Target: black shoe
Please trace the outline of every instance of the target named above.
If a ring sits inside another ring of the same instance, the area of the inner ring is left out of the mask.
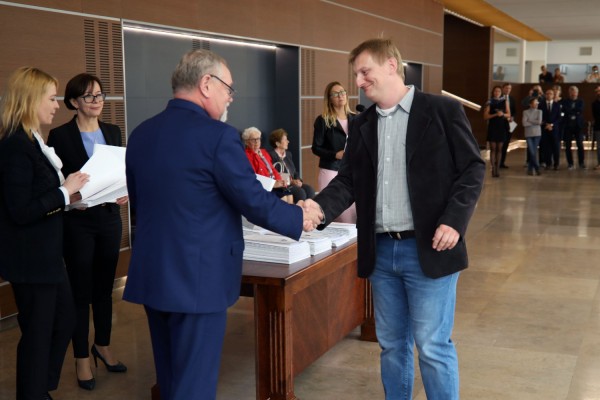
[[[555,165],[554,168],[555,172],[556,171],[559,169],[558,165]]]
[[[588,167],[584,164],[580,164],[579,167],[581,169],[586,170],[587,168]]]
[[[508,169],[509,167],[504,164],[503,164],[499,166],[499,168],[504,169]]]
[[[77,361],[76,363],[76,373],[78,385],[81,388],[90,391],[92,391],[95,387],[96,382],[94,377],[88,380],[80,380],[78,376],[77,375]]]
[[[534,175],[533,170],[528,170],[527,173],[527,175],[533,176]]]
[[[42,400],[53,400],[53,399],[49,393],[47,392],[42,398]]]
[[[97,350],[94,344],[91,348],[91,353],[94,359],[94,361],[97,368],[97,359],[99,358],[104,364],[109,372],[114,372],[119,373],[126,372],[127,368],[124,364],[119,361],[117,364],[113,365],[109,365],[107,362]]]

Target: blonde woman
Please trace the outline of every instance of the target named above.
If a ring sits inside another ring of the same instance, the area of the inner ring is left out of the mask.
[[[49,392],[57,389],[64,358],[75,324],[74,307],[69,282],[63,262],[63,207],[76,199],[78,191],[89,179],[88,175],[78,171],[71,174],[65,180],[61,172],[62,161],[44,143],[41,136],[41,125],[50,125],[59,106],[56,97],[58,81],[38,68],[24,67],[14,72],[8,82],[0,104],[0,250],[2,260],[0,267],[0,276],[11,283],[19,313],[18,318],[21,336],[17,349],[16,390],[16,399],[52,399]]]
[[[324,104],[323,113],[317,117],[314,123],[314,132],[312,148],[312,153],[319,157],[319,165],[318,186],[320,192],[337,175],[345,149],[347,137],[349,130],[349,125],[354,114],[349,108],[347,92],[339,82],[335,81],[329,83],[326,87],[324,93]],[[340,215],[336,221],[351,223],[356,223],[356,212],[354,204]]]

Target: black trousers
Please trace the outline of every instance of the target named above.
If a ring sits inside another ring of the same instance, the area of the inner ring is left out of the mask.
[[[63,282],[56,284],[44,284],[12,283],[14,295],[19,314],[17,318],[21,332],[21,336],[17,349],[17,373],[16,396],[17,400],[39,400],[47,392],[57,389],[65,354],[72,335],[75,324],[75,314],[70,286],[65,271]]]
[[[584,165],[583,133],[579,127],[575,125],[568,125],[565,127],[564,136],[565,152],[567,161],[569,166],[573,166],[573,157],[571,149],[572,145],[572,141],[574,138],[576,142],[577,150],[578,162],[580,166]]]
[[[90,304],[92,308],[94,328],[94,343],[100,346],[106,346],[110,344],[112,313],[112,291],[119,254],[122,230],[120,214],[117,206],[109,204],[105,206],[97,206],[84,210],[72,210],[65,214],[64,221],[64,257],[71,284],[76,311],[76,327],[73,336],[73,350],[75,358],[85,358],[89,356],[89,326]]]

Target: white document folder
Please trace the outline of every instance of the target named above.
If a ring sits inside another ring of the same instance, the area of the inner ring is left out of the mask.
[[[94,144],[94,153],[80,170],[90,175],[90,180],[79,190],[83,198],[79,201],[71,204],[67,206],[67,210],[75,208],[90,207],[109,202],[115,202],[119,198],[127,195],[127,189],[125,171],[125,147]]]

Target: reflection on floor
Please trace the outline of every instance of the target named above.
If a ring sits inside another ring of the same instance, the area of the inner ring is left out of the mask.
[[[488,173],[483,194],[468,232],[470,267],[460,277],[454,340],[458,349],[461,372],[461,398],[468,400],[600,400],[600,171],[591,169],[596,165],[594,154],[587,152],[589,170],[549,171],[538,177],[527,176],[523,165],[525,156],[523,149],[509,153],[508,170],[502,170],[500,179],[492,179]],[[85,392],[77,387],[70,350],[65,363],[60,389],[53,393],[55,399],[149,399],[151,387],[155,380],[147,325],[142,307],[116,300],[114,312],[113,351],[130,368],[126,374],[110,374],[101,365],[96,372],[97,386],[93,392]],[[357,341],[357,330],[341,342],[295,379],[296,395],[303,400],[362,399],[384,399],[379,377],[378,344]],[[226,341],[224,349],[218,400],[254,399],[253,300],[243,297],[230,311]],[[14,399],[15,348],[20,334],[13,318],[0,323],[0,399]],[[417,373],[414,399],[427,399]]]

